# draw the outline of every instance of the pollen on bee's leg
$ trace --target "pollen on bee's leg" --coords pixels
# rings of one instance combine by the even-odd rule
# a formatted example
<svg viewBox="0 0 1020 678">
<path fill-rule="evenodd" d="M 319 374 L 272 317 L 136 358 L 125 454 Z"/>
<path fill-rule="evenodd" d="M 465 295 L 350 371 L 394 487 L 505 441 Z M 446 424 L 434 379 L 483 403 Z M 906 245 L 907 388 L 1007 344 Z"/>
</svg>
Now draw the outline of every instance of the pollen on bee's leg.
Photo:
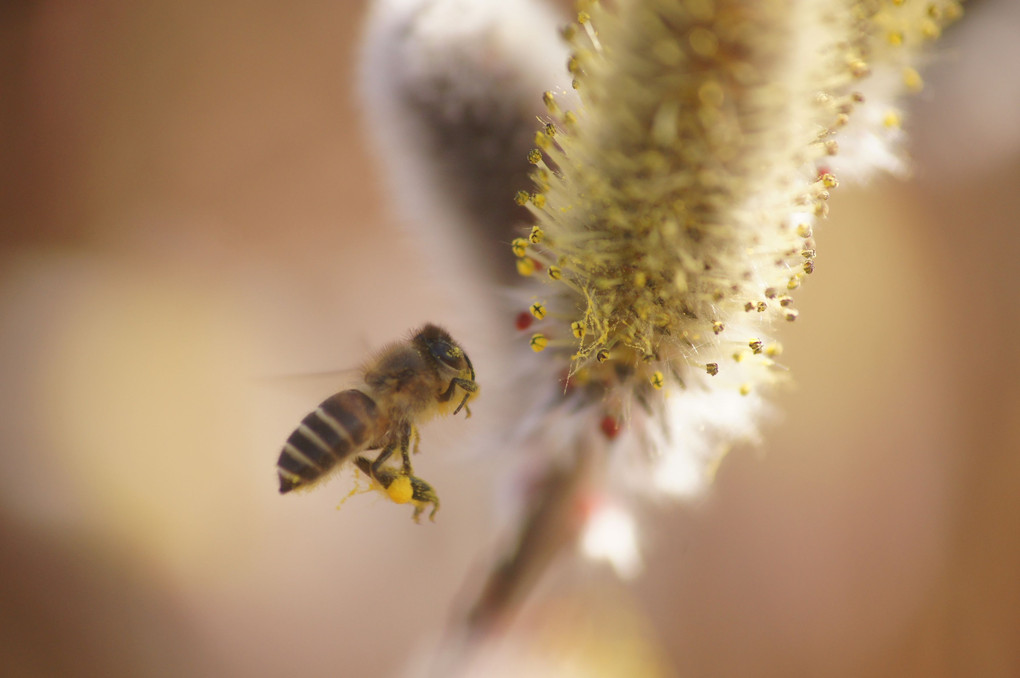
<svg viewBox="0 0 1020 678">
<path fill-rule="evenodd" d="M 435 491 L 430 484 L 417 477 L 411 476 L 410 480 L 413 490 L 412 502 L 415 508 L 412 518 L 416 523 L 420 523 L 420 517 L 427 506 L 431 504 L 433 508 L 429 515 L 429 519 L 434 522 L 436 513 L 439 508 L 439 499 Z"/>
<path fill-rule="evenodd" d="M 342 508 L 346 501 L 356 494 L 363 492 L 370 491 L 367 489 L 363 489 L 355 478 L 355 483 L 351 490 L 348 493 L 348 494 L 341 499 L 336 508 L 338 510 Z"/>
<path fill-rule="evenodd" d="M 405 476 L 401 475 L 393 480 L 386 489 L 386 493 L 393 502 L 400 504 L 404 504 L 411 501 L 413 494 L 412 484 L 409 476 Z"/>
</svg>

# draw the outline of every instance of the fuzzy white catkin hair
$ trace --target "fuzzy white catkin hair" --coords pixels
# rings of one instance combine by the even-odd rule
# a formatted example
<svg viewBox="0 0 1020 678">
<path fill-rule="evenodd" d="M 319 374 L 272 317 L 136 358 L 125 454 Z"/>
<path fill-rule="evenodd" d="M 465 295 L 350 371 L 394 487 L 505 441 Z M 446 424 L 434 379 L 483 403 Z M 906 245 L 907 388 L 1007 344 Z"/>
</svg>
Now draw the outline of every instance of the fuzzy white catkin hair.
<svg viewBox="0 0 1020 678">
<path fill-rule="evenodd" d="M 513 229 L 528 218 L 526 211 L 512 202 L 514 190 L 528 182 L 527 152 L 531 147 L 538 116 L 544 111 L 539 93 L 559 83 L 569 87 L 569 77 L 562 66 L 568 57 L 567 46 L 560 40 L 556 28 L 558 18 L 544 5 L 533 0 L 498 2 L 471 0 L 377 0 L 371 7 L 361 52 L 359 80 L 366 127 L 389 184 L 389 191 L 405 224 L 418 233 L 423 253 L 439 267 L 451 266 L 485 280 L 494 274 L 503 285 L 513 281 L 513 260 L 506 255 L 505 244 L 514 237 Z"/>
</svg>

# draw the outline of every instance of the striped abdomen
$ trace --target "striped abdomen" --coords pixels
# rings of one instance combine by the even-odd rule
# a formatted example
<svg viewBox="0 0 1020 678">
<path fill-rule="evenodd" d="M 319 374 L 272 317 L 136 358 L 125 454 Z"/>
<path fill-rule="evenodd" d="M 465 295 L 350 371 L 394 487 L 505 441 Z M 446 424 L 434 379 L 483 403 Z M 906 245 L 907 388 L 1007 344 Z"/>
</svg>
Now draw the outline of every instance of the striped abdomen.
<svg viewBox="0 0 1020 678">
<path fill-rule="evenodd" d="M 349 456 L 359 451 L 370 441 L 378 416 L 376 403 L 366 394 L 358 390 L 347 390 L 332 396 L 321 403 L 318 408 L 306 416 L 287 440 L 278 460 L 278 473 L 281 493 L 307 485 L 317 480 Z"/>
</svg>

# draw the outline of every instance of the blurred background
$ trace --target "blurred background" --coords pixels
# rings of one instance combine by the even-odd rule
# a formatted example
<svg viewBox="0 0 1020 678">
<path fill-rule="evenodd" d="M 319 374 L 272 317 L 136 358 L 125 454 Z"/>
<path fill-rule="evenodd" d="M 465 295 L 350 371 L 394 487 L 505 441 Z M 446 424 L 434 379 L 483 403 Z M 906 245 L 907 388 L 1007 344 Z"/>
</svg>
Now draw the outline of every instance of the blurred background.
<svg viewBox="0 0 1020 678">
<path fill-rule="evenodd" d="M 470 350 L 482 383 L 500 360 L 501 337 L 513 338 L 513 318 L 479 300 L 479 281 L 435 276 L 418 243 L 400 229 L 361 130 L 373 120 L 354 95 L 354 67 L 364 2 L 22 1 L 0 5 L 0 672 L 5 676 L 392 676 L 414 667 L 473 592 L 504 520 L 506 450 L 485 433 L 499 416 L 499 393 L 485 392 L 472 418 L 430 424 L 416 469 L 439 489 L 444 505 L 435 524 L 414 525 L 409 512 L 374 495 L 356 496 L 335 511 L 350 481 L 298 497 L 277 495 L 274 466 L 282 442 L 307 410 L 344 385 L 337 373 L 426 320 L 442 323 Z M 914 176 L 836 190 L 829 222 L 818 229 L 818 269 L 798 295 L 800 318 L 781 335 L 796 385 L 778 396 L 763 446 L 738 448 L 723 463 L 712 492 L 694 504 L 665 506 L 644 516 L 645 572 L 627 586 L 598 564 L 564 561 L 551 571 L 491 662 L 511 675 L 537 675 L 543 661 L 553 675 L 735 676 L 1020 676 L 1020 306 L 1017 300 L 1020 186 L 1020 9 L 1008 0 L 983 0 L 950 30 L 908 117 Z"/>
</svg>

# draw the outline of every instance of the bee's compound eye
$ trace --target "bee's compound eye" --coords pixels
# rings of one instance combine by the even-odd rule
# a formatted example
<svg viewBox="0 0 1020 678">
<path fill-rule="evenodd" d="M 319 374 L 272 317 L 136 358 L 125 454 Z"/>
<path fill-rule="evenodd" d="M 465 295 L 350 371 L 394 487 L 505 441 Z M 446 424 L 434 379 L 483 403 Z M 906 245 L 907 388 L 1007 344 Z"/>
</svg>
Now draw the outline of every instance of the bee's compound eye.
<svg viewBox="0 0 1020 678">
<path fill-rule="evenodd" d="M 433 355 L 446 365 L 454 369 L 460 369 L 462 365 L 463 352 L 460 348 L 443 341 L 433 342 L 430 348 Z"/>
</svg>

